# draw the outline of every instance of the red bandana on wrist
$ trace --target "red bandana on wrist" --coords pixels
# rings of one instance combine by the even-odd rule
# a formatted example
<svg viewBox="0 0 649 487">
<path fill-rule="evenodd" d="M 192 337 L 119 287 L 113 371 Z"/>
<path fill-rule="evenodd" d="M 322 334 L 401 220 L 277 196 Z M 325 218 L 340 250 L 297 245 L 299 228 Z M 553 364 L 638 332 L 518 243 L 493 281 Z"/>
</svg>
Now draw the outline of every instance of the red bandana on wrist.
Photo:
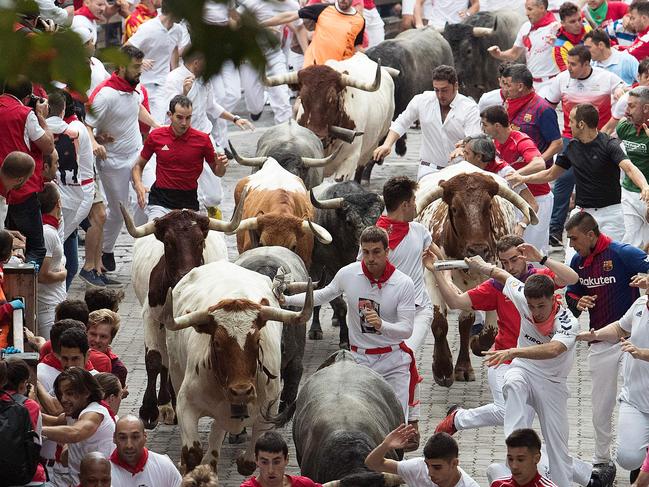
<svg viewBox="0 0 649 487">
<path fill-rule="evenodd" d="M 42 221 L 43 225 L 49 225 L 57 229 L 59 228 L 59 219 L 58 219 L 51 215 L 47 214 L 43 214 L 42 217 Z"/>
<path fill-rule="evenodd" d="M 409 232 L 409 224 L 410 223 L 392 219 L 382 214 L 376 222 L 377 227 L 385 229 L 389 237 L 389 248 L 393 250 L 396 248 Z"/>
<path fill-rule="evenodd" d="M 87 18 L 92 21 L 100 20 L 98 16 L 97 18 L 90 10 L 86 5 L 85 5 L 80 8 L 74 11 L 74 15 L 77 16 L 82 16 Z"/>
<path fill-rule="evenodd" d="M 130 473 L 134 476 L 139 473 L 143 471 L 147 462 L 149 453 L 147 448 L 143 448 L 143 452 L 137 464 L 134 466 L 129 465 L 120 458 L 116 448 L 112 453 L 110 457 L 110 461 L 116 465 L 122 468 Z"/>
<path fill-rule="evenodd" d="M 364 261 L 361 261 L 361 265 L 363 273 L 369 280 L 372 286 L 376 284 L 379 289 L 381 289 L 383 284 L 388 281 L 396 269 L 389 261 L 386 261 L 386 265 L 383 274 L 377 279 L 374 278 L 365 265 Z"/>
</svg>

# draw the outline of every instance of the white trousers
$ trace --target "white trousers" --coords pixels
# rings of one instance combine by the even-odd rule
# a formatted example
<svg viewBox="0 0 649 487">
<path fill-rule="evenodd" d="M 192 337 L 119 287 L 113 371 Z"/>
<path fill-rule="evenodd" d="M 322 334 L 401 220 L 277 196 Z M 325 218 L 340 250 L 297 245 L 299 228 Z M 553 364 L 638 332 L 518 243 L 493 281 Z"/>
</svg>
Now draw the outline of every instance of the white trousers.
<svg viewBox="0 0 649 487">
<path fill-rule="evenodd" d="M 368 9 L 364 8 L 363 11 L 363 15 L 365 22 L 365 31 L 368 37 L 368 48 L 375 46 L 385 39 L 384 24 L 376 8 Z"/>
<path fill-rule="evenodd" d="M 414 14 L 415 0 L 403 0 L 402 3 L 402 15 L 412 15 Z"/>
<path fill-rule="evenodd" d="M 578 471 L 582 473 L 580 480 L 574 479 L 582 485 L 587 485 L 588 479 L 582 478 L 592 469 L 592 465 L 571 457 L 568 449 L 569 429 L 567 410 L 568 390 L 565 382 L 553 382 L 514 365 L 505 373 L 503 391 L 505 399 L 505 408 L 504 429 L 505 437 L 509 436 L 516 429 L 532 427 L 528 417 L 528 407 L 533 408 L 539 418 L 542 433 L 547 449 L 547 453 L 550 475 L 553 481 L 560 487 L 569 486 Z"/>
<path fill-rule="evenodd" d="M 160 218 L 171 212 L 173 210 L 157 205 L 147 205 L 145 208 L 145 212 L 149 221 L 153 221 L 156 218 Z"/>
<path fill-rule="evenodd" d="M 610 448 L 613 439 L 612 428 L 612 419 L 616 402 L 619 371 L 622 358 L 621 343 L 614 344 L 600 342 L 590 345 L 588 358 L 591 377 L 591 383 L 592 421 L 594 429 L 595 443 L 595 448 L 593 456 L 593 463 L 608 463 L 611 459 Z"/>
<path fill-rule="evenodd" d="M 75 186 L 70 188 L 65 186 L 59 188 L 63 205 L 62 208 L 64 227 L 64 236 L 62 241 L 64 241 L 76 230 L 79 225 L 88 215 L 91 209 L 94 200 L 95 188 L 93 183 L 82 186 Z"/>
<path fill-rule="evenodd" d="M 261 81 L 259 74 L 254 68 L 249 65 L 244 63 L 240 67 L 241 84 L 244 94 L 246 106 L 251 113 L 256 114 L 263 111 L 265 100 L 265 88 Z M 290 93 L 287 84 L 278 86 L 267 88 L 269 102 L 274 114 L 274 122 L 278 124 L 285 122 L 292 117 L 292 108 L 290 102 Z M 267 54 L 266 76 L 272 76 L 287 73 L 287 68 L 286 58 L 281 50 L 276 49 Z"/>
<path fill-rule="evenodd" d="M 224 107 L 226 111 L 232 112 L 241 97 L 241 85 L 239 71 L 231 61 L 227 61 L 223 64 L 219 74 L 211 78 L 210 82 L 217 102 Z M 228 122 L 221 118 L 213 125 L 212 136 L 219 146 L 226 148 L 228 139 L 227 135 L 228 131 Z"/>
<path fill-rule="evenodd" d="M 528 225 L 524 232 L 523 237 L 525 241 L 533 245 L 547 255 L 549 248 L 548 242 L 549 238 L 549 230 L 554 198 L 553 192 L 551 192 L 546 195 L 537 196 L 536 200 L 539 207 L 537 215 L 539 221 L 537 225 Z"/>
<path fill-rule="evenodd" d="M 649 224 L 647 221 L 647 204 L 640 199 L 640 193 L 629 191 L 622 187 L 622 193 L 621 202 L 623 211 L 625 231 L 623 242 L 643 249 L 649 242 Z"/>
<path fill-rule="evenodd" d="M 625 231 L 622 204 L 615 204 L 600 208 L 585 208 L 575 207 L 571 212 L 569 217 L 581 211 L 585 211 L 592 215 L 598 224 L 600 232 L 604 233 L 614 240 L 619 242 L 623 241 Z M 576 252 L 569 245 L 567 241 L 565 251 L 565 262 L 568 266 Z"/>
<path fill-rule="evenodd" d="M 168 106 L 165 107 L 165 99 L 163 86 L 155 83 L 147 83 L 143 85 L 147 89 L 149 103 L 150 113 L 154 120 L 160 124 L 166 124 L 166 114 L 168 110 Z"/>
<path fill-rule="evenodd" d="M 647 448 L 649 445 L 649 414 L 640 411 L 625 401 L 620 401 L 619 410 L 617 440 L 616 444 L 617 454 L 616 462 L 623 468 L 632 471 L 641 467 L 647 454 Z"/>
<path fill-rule="evenodd" d="M 37 319 L 38 325 L 38 335 L 48 340 L 50 339 L 50 332 L 55 320 L 55 305 L 45 305 L 39 302 L 38 307 Z"/>
<path fill-rule="evenodd" d="M 119 207 L 120 201 L 128 206 L 132 164 L 134 163 L 138 153 L 128 156 L 119 158 L 110 156 L 104 161 L 100 162 L 98 169 L 104 192 L 107 211 L 106 220 L 104 226 L 103 242 L 102 249 L 104 253 L 112 253 L 116 242 L 123 225 L 123 218 Z M 130 163 L 127 165 L 123 164 L 126 160 Z"/>
<path fill-rule="evenodd" d="M 373 355 L 352 352 L 357 363 L 367 366 L 380 375 L 390 384 L 402 406 L 406 423 L 408 420 L 408 404 L 409 394 L 410 372 L 409 368 L 411 361 L 410 355 L 400 349 L 398 349 L 389 353 Z"/>
<path fill-rule="evenodd" d="M 410 338 L 404 341 L 406 344 L 416 355 L 424 344 L 432 323 L 433 315 L 431 306 L 416 306 L 413 332 Z M 415 387 L 415 401 L 418 403 L 414 406 L 409 406 L 409 410 L 408 417 L 410 421 L 418 421 L 420 418 L 420 406 L 419 402 L 420 390 L 419 392 L 420 384 Z"/>
</svg>

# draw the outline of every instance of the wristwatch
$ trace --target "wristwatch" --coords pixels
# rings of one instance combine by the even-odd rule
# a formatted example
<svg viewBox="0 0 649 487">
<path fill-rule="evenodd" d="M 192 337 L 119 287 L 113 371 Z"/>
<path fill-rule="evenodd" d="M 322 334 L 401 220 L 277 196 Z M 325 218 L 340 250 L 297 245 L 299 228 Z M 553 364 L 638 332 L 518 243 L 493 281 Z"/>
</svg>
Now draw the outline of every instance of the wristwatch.
<svg viewBox="0 0 649 487">
<path fill-rule="evenodd" d="M 233 118 L 233 123 L 236 124 L 241 118 L 240 116 L 236 115 L 234 115 Z"/>
</svg>

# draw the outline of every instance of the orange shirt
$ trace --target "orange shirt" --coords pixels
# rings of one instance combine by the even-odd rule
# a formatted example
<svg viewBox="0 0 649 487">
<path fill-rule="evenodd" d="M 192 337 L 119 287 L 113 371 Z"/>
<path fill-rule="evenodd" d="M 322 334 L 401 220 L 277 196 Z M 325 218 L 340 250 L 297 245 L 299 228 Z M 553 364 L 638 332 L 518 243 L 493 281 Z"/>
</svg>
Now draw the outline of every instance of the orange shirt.
<svg viewBox="0 0 649 487">
<path fill-rule="evenodd" d="M 352 57 L 355 53 L 355 46 L 362 44 L 365 22 L 361 14 L 356 11 L 352 14 L 341 13 L 335 6 L 324 4 L 315 4 L 300 9 L 299 14 L 300 18 L 309 19 L 316 21 L 315 29 L 312 41 L 308 47 L 304 57 L 304 67 L 314 64 L 320 65 L 331 59 L 340 61 Z"/>
</svg>

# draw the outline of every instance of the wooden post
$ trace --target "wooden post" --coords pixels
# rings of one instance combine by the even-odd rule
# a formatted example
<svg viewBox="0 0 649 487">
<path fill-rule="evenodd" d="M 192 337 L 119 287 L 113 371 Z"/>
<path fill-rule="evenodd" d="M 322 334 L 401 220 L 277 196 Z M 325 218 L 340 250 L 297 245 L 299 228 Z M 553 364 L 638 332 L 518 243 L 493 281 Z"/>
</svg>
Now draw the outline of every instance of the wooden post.
<svg viewBox="0 0 649 487">
<path fill-rule="evenodd" d="M 15 299 L 20 297 L 24 299 L 25 306 L 24 315 L 24 325 L 36 335 L 39 335 L 37 316 L 37 277 L 33 264 L 6 264 L 4 267 L 4 281 L 3 290 L 8 301 Z"/>
</svg>

